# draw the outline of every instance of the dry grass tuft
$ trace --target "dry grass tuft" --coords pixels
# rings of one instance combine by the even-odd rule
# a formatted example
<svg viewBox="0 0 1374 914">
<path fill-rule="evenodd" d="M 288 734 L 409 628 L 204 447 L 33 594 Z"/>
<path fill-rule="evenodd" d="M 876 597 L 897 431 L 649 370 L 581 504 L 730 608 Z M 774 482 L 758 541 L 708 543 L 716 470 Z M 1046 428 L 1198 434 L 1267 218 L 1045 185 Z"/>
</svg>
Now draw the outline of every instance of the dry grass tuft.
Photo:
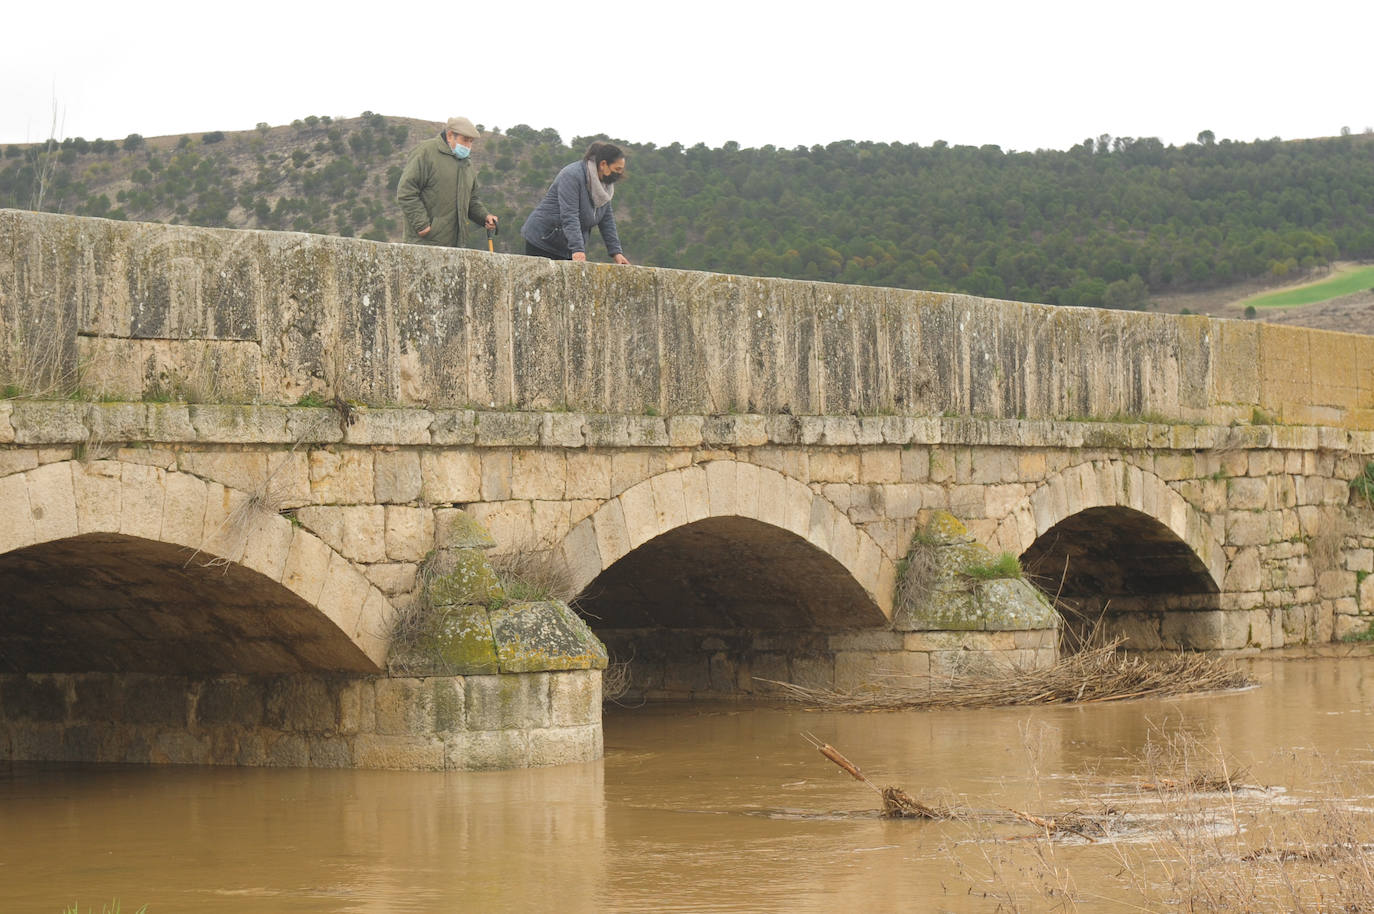
<svg viewBox="0 0 1374 914">
<path fill-rule="evenodd" d="M 603 673 L 602 682 L 602 701 L 618 702 L 629 692 L 632 681 L 630 665 L 630 661 L 621 661 L 617 660 L 609 663 Z"/>
<path fill-rule="evenodd" d="M 1340 568 L 1345 541 L 1352 531 L 1352 526 L 1348 518 L 1343 514 L 1323 514 L 1307 538 L 1308 555 L 1314 571 L 1318 574 Z"/>
<path fill-rule="evenodd" d="M 32 317 L 27 328 L 17 321 L 0 344 L 0 399 L 32 398 L 37 399 L 64 398 L 80 390 L 83 374 L 80 365 L 72 369 L 64 356 L 64 339 L 59 329 Z"/>
<path fill-rule="evenodd" d="M 574 607 L 578 594 L 571 572 L 552 550 L 535 548 L 527 544 L 519 544 L 512 551 L 488 555 L 489 562 L 502 584 L 509 599 L 516 602 L 560 601 Z"/>
<path fill-rule="evenodd" d="M 908 552 L 899 565 L 897 582 L 894 593 L 894 612 L 918 613 L 928 600 L 935 583 L 938 570 L 938 552 L 936 546 L 918 532 L 913 538 Z"/>
</svg>

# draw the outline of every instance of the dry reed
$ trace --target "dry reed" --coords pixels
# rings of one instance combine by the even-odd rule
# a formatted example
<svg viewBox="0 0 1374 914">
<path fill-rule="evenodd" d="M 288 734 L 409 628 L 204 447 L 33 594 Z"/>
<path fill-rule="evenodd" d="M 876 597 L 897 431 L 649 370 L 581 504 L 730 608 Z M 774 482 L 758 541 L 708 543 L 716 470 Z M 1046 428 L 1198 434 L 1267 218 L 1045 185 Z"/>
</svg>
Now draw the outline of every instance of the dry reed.
<svg viewBox="0 0 1374 914">
<path fill-rule="evenodd" d="M 894 676 L 850 690 L 808 687 L 774 680 L 760 680 L 779 687 L 782 696 L 818 709 L 863 711 L 886 710 L 928 710 L 1098 702 L 1146 697 L 1160 697 L 1250 687 L 1256 682 L 1225 660 L 1203 654 L 1173 654 L 1148 657 L 1126 654 L 1118 650 L 1125 639 L 1119 639 L 1067 656 L 1049 668 L 1024 670 L 1011 667 L 988 676 L 960 679 L 919 676 Z"/>
<path fill-rule="evenodd" d="M 1089 803 L 1108 803 L 1105 814 L 1085 817 L 1088 827 L 1105 826 L 1104 838 L 1066 854 L 1065 839 L 1079 837 L 1076 813 L 1054 818 L 1016 815 L 1038 828 L 1036 836 L 1006 836 L 995 817 L 964 816 L 959 820 L 974 827 L 973 840 L 950 848 L 962 877 L 970 882 L 969 893 L 997 901 L 997 909 L 1011 912 L 1057 910 L 1187 911 L 1220 914 L 1278 911 L 1318 914 L 1374 911 L 1374 813 L 1365 801 L 1374 785 L 1360 765 L 1333 765 L 1328 758 L 1290 751 L 1283 755 L 1293 766 L 1285 780 L 1309 789 L 1305 799 L 1285 789 L 1241 785 L 1240 770 L 1194 735 L 1177 732 L 1161 740 L 1151 739 L 1138 759 L 1135 785 L 1118 785 L 1104 796 L 1096 778 L 1083 781 Z M 1093 889 L 1079 886 L 1074 874 L 1092 872 Z M 981 866 L 970 866 L 967 851 L 972 847 Z M 1102 873 L 1110 874 L 1107 887 L 1101 884 Z"/>
<path fill-rule="evenodd" d="M 602 699 L 606 701 L 619 703 L 630 691 L 632 681 L 630 661 L 612 660 L 603 672 L 602 681 Z"/>
</svg>

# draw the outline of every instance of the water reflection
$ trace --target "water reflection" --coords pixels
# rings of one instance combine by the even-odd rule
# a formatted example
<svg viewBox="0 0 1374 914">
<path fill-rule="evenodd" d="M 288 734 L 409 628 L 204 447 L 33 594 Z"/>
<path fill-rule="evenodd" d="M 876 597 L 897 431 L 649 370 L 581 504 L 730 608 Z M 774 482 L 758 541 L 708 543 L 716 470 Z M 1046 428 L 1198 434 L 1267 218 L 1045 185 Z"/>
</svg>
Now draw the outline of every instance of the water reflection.
<svg viewBox="0 0 1374 914">
<path fill-rule="evenodd" d="M 1072 776 L 1092 769 L 1106 781 L 1128 777 L 1147 739 L 1191 731 L 1266 783 L 1279 775 L 1274 750 L 1298 746 L 1370 761 L 1374 659 L 1249 662 L 1265 685 L 1249 692 L 1196 698 L 1037 709 L 863 714 L 748 709 L 732 706 L 613 709 L 607 714 L 605 762 L 509 773 L 426 773 L 15 765 L 0 769 L 0 898 L 10 910 L 56 911 L 75 900 L 95 908 L 117 896 L 127 912 L 146 902 L 150 913 L 194 912 L 679 911 L 991 910 L 990 901 L 967 894 L 957 865 L 968 828 L 954 823 L 892 822 L 856 814 L 879 807 L 877 795 L 824 760 L 800 737 L 806 731 L 841 749 L 879 784 L 895 784 L 924 799 L 1035 810 L 1078 795 Z M 1321 788 L 1298 783 L 1295 796 Z"/>
</svg>

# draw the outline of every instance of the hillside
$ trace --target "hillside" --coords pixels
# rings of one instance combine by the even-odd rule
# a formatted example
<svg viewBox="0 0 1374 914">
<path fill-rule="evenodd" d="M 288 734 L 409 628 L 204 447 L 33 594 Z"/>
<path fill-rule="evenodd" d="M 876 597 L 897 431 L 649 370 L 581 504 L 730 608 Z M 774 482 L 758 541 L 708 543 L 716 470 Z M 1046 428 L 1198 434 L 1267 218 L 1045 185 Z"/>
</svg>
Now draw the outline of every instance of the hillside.
<svg viewBox="0 0 1374 914">
<path fill-rule="evenodd" d="M 1011 152 L 985 147 L 846 142 L 784 150 L 622 143 L 629 156 L 629 179 L 616 187 L 616 215 L 631 260 L 648 265 L 951 291 L 1056 304 L 1180 310 L 1188 297 L 1235 299 L 1227 290 L 1261 288 L 1319 272 L 1335 260 L 1374 260 L 1374 135 L 1294 141 L 1214 142 L 1204 133 L 1197 143 L 1167 147 L 1152 138 L 1097 137 L 1066 151 Z M 0 206 L 139 220 L 328 233 L 396 242 L 402 234 L 393 192 L 409 149 L 438 130 L 433 122 L 368 113 L 349 119 L 308 117 L 289 125 L 240 132 L 111 141 L 68 138 L 59 145 L 6 146 L 0 159 Z M 488 129 L 474 151 L 483 198 L 503 220 L 498 250 L 521 251 L 518 228 L 559 168 L 575 158 L 591 137 L 565 142 L 555 131 L 521 126 Z M 593 243 L 592 259 L 604 259 L 604 249 Z M 471 243 L 486 247 L 480 230 Z"/>
</svg>

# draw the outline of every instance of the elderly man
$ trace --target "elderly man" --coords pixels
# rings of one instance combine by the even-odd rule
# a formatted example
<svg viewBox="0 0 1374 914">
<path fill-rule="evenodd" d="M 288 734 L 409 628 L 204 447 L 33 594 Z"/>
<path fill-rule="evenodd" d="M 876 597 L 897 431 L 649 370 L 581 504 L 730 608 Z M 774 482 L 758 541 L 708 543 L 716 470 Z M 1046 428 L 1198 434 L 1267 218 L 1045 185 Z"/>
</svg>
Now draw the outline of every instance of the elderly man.
<svg viewBox="0 0 1374 914">
<path fill-rule="evenodd" d="M 403 212 L 405 223 L 404 242 L 454 247 L 464 244 L 465 218 L 490 230 L 497 229 L 497 217 L 489 212 L 478 196 L 475 171 L 469 158 L 472 145 L 481 134 L 467 117 L 450 117 L 439 135 L 418 145 L 409 156 L 398 185 L 396 199 Z"/>
</svg>

